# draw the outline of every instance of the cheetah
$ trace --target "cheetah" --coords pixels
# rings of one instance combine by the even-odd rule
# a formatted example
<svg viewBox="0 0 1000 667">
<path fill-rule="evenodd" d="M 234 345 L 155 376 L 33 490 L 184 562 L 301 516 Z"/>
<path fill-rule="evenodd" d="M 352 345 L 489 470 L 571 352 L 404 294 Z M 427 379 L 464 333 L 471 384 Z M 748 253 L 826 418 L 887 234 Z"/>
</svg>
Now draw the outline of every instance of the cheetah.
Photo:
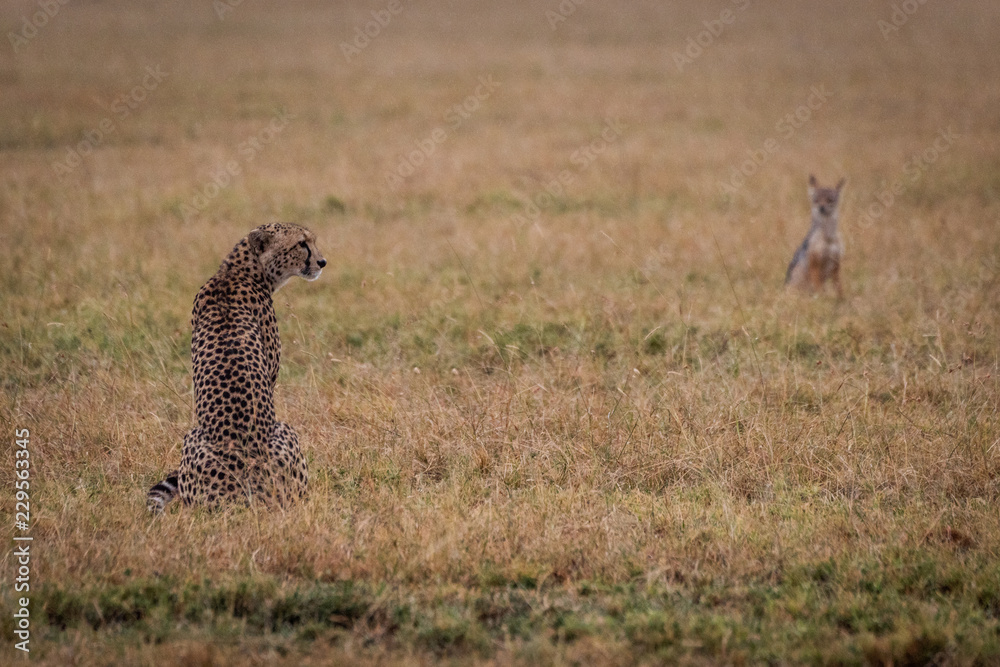
<svg viewBox="0 0 1000 667">
<path fill-rule="evenodd" d="M 808 191 L 811 203 L 811 227 L 805 239 L 794 255 L 786 273 L 785 285 L 814 291 L 820 289 L 828 279 L 833 283 L 838 299 L 843 299 L 843 291 L 840 280 L 839 272 L 843 251 L 843 243 L 838 230 L 838 211 L 841 192 L 846 181 L 842 178 L 834 188 L 820 188 L 814 176 L 810 175 Z"/>
<path fill-rule="evenodd" d="M 192 319 L 192 358 L 196 424 L 184 437 L 180 467 L 148 491 L 146 504 L 151 512 L 158 513 L 178 494 L 184 505 L 216 506 L 231 500 L 286 503 L 305 496 L 308 482 L 307 469 L 294 428 L 275 419 L 273 393 L 280 366 L 280 339 L 271 295 L 295 275 L 310 281 L 318 279 L 327 262 L 317 250 L 314 233 L 294 224 L 272 223 L 255 228 L 233 248 L 213 277 L 202 287 L 195 298 Z"/>
</svg>

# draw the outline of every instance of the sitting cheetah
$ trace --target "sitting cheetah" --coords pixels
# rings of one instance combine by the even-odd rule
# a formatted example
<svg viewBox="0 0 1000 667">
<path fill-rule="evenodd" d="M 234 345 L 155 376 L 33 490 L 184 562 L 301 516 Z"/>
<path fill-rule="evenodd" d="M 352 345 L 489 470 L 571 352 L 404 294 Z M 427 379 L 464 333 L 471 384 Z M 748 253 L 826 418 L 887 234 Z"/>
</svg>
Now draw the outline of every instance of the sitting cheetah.
<svg viewBox="0 0 1000 667">
<path fill-rule="evenodd" d="M 275 501 L 280 504 L 305 495 L 307 487 L 307 470 L 294 429 L 275 419 L 273 392 L 280 365 L 280 342 L 271 295 L 295 275 L 311 281 L 318 278 L 326 262 L 315 247 L 315 235 L 298 225 L 276 223 L 259 226 L 235 246 L 212 278 L 201 289 L 195 299 L 192 320 L 192 359 L 195 399 L 196 425 L 185 436 L 180 467 L 150 489 L 146 498 L 149 509 L 158 514 L 178 493 L 184 505 L 199 504 L 211 507 L 229 499 Z"/>
</svg>

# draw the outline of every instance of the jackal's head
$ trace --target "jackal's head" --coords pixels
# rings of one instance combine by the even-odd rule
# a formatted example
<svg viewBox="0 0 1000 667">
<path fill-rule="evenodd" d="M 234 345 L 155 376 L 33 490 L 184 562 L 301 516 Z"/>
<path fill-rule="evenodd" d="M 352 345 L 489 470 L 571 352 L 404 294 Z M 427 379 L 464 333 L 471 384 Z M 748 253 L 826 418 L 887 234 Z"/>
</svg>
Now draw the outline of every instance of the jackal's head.
<svg viewBox="0 0 1000 667">
<path fill-rule="evenodd" d="M 823 188 L 819 187 L 815 177 L 810 174 L 808 191 L 811 203 L 812 215 L 814 219 L 821 218 L 832 218 L 836 216 L 841 191 L 847 179 L 842 178 L 834 188 Z"/>
</svg>

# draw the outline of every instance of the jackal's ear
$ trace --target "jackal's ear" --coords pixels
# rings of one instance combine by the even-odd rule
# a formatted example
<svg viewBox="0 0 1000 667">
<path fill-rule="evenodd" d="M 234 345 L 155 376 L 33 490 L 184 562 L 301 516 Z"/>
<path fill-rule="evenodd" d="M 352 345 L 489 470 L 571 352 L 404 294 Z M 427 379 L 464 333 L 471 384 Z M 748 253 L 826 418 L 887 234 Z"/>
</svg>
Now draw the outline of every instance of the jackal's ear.
<svg viewBox="0 0 1000 667">
<path fill-rule="evenodd" d="M 257 228 L 250 232 L 247 238 L 251 251 L 256 255 L 260 255 L 268 246 L 273 238 L 273 231 L 262 228 Z"/>
<path fill-rule="evenodd" d="M 846 182 L 846 177 L 840 179 L 835 188 L 838 194 L 839 196 L 839 194 L 843 188 Z"/>
<path fill-rule="evenodd" d="M 808 193 L 811 199 L 813 197 L 815 190 L 818 186 L 816 179 L 814 175 L 810 174 L 808 181 Z"/>
</svg>

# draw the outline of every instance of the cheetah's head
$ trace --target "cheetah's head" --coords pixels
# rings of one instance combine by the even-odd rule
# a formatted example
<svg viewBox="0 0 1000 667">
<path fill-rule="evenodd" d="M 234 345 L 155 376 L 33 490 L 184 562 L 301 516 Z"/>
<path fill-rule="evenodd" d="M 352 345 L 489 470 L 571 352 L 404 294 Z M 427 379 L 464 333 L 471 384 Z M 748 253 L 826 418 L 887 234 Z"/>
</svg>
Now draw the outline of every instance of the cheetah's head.
<svg viewBox="0 0 1000 667">
<path fill-rule="evenodd" d="M 250 233 L 247 238 L 252 253 L 258 256 L 265 275 L 270 278 L 276 291 L 295 275 L 310 281 L 316 280 L 320 275 L 327 262 L 316 247 L 316 237 L 312 232 L 298 225 L 283 223 L 271 223 L 257 228 Z"/>
</svg>

